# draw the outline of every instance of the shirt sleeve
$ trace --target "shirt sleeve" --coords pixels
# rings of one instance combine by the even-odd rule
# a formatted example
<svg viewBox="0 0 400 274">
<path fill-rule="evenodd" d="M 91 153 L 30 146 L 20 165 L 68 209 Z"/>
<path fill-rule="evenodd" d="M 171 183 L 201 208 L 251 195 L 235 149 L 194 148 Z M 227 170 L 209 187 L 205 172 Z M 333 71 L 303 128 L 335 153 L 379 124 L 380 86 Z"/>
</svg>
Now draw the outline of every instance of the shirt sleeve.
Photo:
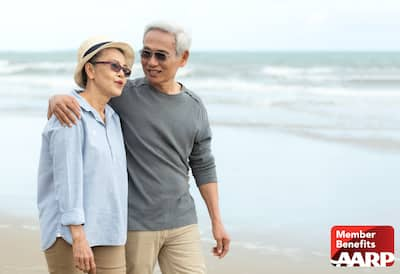
<svg viewBox="0 0 400 274">
<path fill-rule="evenodd" d="M 81 122 L 80 120 L 77 125 L 70 128 L 61 126 L 56 128 L 52 133 L 50 137 L 50 153 L 52 154 L 54 178 L 56 198 L 59 204 L 59 209 L 61 212 L 61 224 L 66 226 L 69 225 L 79 225 L 85 223 L 85 219 L 83 207 L 83 150 L 82 146 L 83 140 L 83 130 Z"/>
<path fill-rule="evenodd" d="M 199 127 L 194 141 L 193 148 L 189 157 L 189 164 L 192 170 L 193 175 L 195 179 L 197 186 L 211 182 L 217 182 L 216 167 L 214 158 L 211 151 L 211 145 L 212 135 L 211 130 L 208 119 L 207 113 L 204 107 L 202 107 L 200 112 Z"/>
</svg>

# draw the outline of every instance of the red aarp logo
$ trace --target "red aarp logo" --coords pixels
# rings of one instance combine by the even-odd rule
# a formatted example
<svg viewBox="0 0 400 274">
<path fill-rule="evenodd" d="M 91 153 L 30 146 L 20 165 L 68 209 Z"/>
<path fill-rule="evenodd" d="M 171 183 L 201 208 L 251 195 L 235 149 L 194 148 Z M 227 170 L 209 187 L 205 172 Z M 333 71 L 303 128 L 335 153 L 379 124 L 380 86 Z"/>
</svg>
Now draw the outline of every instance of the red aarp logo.
<svg viewBox="0 0 400 274">
<path fill-rule="evenodd" d="M 394 265 L 394 230 L 392 226 L 334 226 L 331 230 L 331 264 L 337 267 L 386 267 Z"/>
</svg>

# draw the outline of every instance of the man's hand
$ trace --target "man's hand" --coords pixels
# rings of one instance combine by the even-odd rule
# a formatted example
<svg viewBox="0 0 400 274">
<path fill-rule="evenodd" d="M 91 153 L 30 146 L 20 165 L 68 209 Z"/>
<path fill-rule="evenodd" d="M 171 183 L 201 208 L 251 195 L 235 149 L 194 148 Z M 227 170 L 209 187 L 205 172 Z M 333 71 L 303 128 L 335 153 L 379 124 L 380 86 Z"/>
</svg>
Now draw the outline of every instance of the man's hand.
<svg viewBox="0 0 400 274">
<path fill-rule="evenodd" d="M 214 239 L 215 239 L 217 244 L 213 249 L 212 251 L 214 256 L 216 256 L 220 258 L 221 259 L 228 253 L 230 244 L 230 238 L 226 231 L 225 230 L 223 224 L 218 222 L 219 223 L 213 223 L 212 228 Z"/>
<path fill-rule="evenodd" d="M 48 108 L 47 118 L 50 119 L 51 115 L 54 114 L 61 124 L 65 126 L 66 125 L 70 127 L 76 123 L 77 118 L 80 119 L 80 106 L 77 100 L 73 96 L 67 95 L 55 95 L 50 98 Z"/>
<path fill-rule="evenodd" d="M 210 182 L 200 186 L 199 189 L 208 209 L 212 225 L 212 229 L 214 238 L 217 244 L 212 250 L 213 254 L 221 259 L 228 253 L 229 249 L 230 242 L 230 238 L 224 228 L 223 224 L 221 220 L 220 212 L 218 202 L 218 188 L 216 182 Z"/>
</svg>

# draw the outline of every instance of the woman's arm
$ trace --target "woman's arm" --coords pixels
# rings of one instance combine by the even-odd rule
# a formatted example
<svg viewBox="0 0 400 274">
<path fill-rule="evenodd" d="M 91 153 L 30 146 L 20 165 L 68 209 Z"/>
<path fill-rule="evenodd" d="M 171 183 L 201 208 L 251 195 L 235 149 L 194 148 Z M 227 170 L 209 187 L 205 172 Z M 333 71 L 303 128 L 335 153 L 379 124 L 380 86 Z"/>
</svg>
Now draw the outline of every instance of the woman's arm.
<svg viewBox="0 0 400 274">
<path fill-rule="evenodd" d="M 53 172 L 55 187 L 56 198 L 59 203 L 59 209 L 61 212 L 61 225 L 68 226 L 71 232 L 72 238 L 73 259 L 76 267 L 83 271 L 95 273 L 95 265 L 93 253 L 86 238 L 83 226 L 85 222 L 85 216 L 83 206 L 84 197 L 83 186 L 83 139 L 84 135 L 82 123 L 80 123 L 70 128 L 66 128 L 59 125 L 50 132 L 50 151 L 53 161 Z"/>
</svg>

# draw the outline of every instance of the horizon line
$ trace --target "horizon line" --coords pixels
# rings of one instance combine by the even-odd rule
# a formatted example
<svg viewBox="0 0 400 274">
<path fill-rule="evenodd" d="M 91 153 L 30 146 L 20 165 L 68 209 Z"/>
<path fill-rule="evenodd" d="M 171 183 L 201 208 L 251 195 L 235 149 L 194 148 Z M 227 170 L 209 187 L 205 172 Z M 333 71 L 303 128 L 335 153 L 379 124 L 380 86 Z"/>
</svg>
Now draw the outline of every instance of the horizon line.
<svg viewBox="0 0 400 274">
<path fill-rule="evenodd" d="M 192 53 L 202 53 L 217 52 L 219 53 L 224 52 L 228 53 L 241 52 L 257 53 L 264 52 L 277 52 L 288 53 L 292 52 L 294 53 L 298 52 L 300 53 L 315 52 L 313 53 L 322 52 L 320 53 L 348 52 L 350 53 L 355 52 L 374 52 L 391 53 L 395 53 L 400 52 L 400 49 L 313 49 L 308 49 L 193 49 L 189 51 Z M 64 52 L 77 52 L 77 49 L 34 49 L 30 50 L 26 49 L 0 49 L 0 53 L 41 53 Z"/>
</svg>

